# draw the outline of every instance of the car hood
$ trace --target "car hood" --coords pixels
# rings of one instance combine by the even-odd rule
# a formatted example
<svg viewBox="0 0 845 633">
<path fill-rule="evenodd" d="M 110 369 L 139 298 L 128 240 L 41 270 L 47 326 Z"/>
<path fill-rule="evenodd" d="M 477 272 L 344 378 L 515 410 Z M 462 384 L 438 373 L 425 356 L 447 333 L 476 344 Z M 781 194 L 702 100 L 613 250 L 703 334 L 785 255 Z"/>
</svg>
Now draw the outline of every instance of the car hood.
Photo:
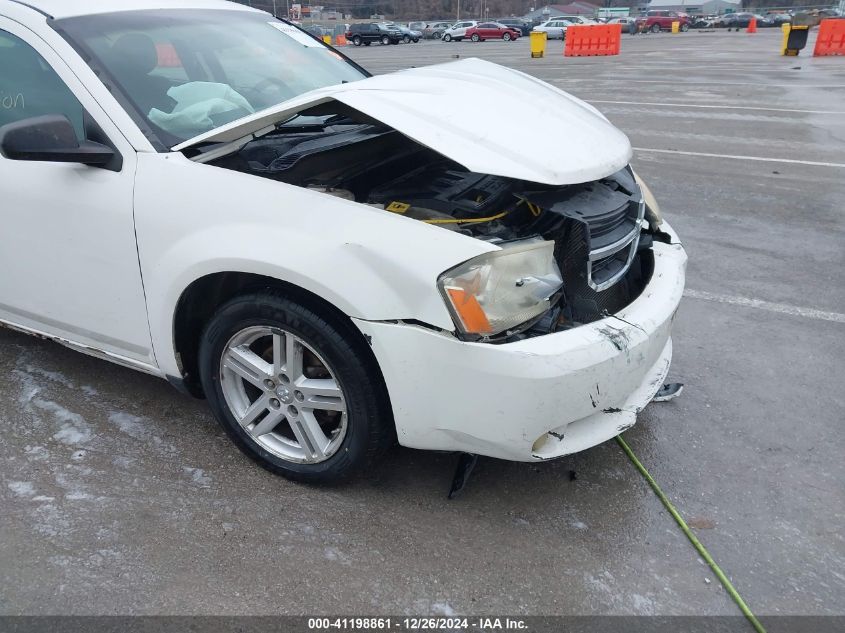
<svg viewBox="0 0 845 633">
<path fill-rule="evenodd" d="M 629 139 L 592 106 L 548 84 L 526 74 L 475 58 L 450 63 L 406 70 L 315 90 L 197 136 L 173 147 L 174 152 L 205 143 L 232 143 L 243 142 L 272 130 L 274 125 L 306 109 L 332 100 L 340 102 L 396 130 L 417 142 L 460 164 L 470 171 L 552 185 L 567 185 L 599 179 L 617 171 L 629 163 L 632 151 Z M 515 137 L 512 130 L 523 132 Z"/>
</svg>

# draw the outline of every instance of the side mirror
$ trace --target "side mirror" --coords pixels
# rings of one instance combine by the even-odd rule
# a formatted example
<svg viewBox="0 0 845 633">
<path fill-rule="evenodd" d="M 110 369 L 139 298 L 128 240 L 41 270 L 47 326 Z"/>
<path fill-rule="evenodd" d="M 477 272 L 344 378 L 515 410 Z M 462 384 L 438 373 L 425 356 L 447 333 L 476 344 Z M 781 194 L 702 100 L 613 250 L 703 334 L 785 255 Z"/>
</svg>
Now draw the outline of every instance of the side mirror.
<svg viewBox="0 0 845 633">
<path fill-rule="evenodd" d="M 46 115 L 21 120 L 0 127 L 0 151 L 6 158 L 14 160 L 78 163 L 95 166 L 105 166 L 115 158 L 115 150 L 105 145 L 90 141 L 78 142 L 74 128 L 65 115 Z"/>
</svg>

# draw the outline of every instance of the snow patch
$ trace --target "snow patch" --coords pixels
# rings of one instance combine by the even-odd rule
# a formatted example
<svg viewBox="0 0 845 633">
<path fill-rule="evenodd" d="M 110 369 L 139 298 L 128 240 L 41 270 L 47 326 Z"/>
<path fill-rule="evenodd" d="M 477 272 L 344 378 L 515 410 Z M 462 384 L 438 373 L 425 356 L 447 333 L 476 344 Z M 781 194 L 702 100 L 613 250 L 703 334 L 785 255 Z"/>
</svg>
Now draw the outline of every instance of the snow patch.
<svg viewBox="0 0 845 633">
<path fill-rule="evenodd" d="M 70 423 L 66 423 L 61 426 L 60 430 L 53 435 L 53 438 L 63 443 L 71 445 L 83 444 L 91 440 L 92 434 L 88 429 L 81 429 Z"/>
<path fill-rule="evenodd" d="M 18 481 L 12 481 L 7 484 L 9 489 L 17 496 L 21 497 L 32 496 L 34 493 L 34 488 L 32 482 Z"/>
<path fill-rule="evenodd" d="M 209 487 L 213 480 L 210 476 L 206 475 L 202 469 L 189 467 L 183 467 L 183 471 L 189 474 L 194 483 L 196 483 L 204 487 Z"/>
<path fill-rule="evenodd" d="M 439 615 L 448 616 L 453 616 L 458 615 L 454 609 L 448 602 L 440 601 L 431 603 L 431 609 L 432 613 Z"/>
</svg>

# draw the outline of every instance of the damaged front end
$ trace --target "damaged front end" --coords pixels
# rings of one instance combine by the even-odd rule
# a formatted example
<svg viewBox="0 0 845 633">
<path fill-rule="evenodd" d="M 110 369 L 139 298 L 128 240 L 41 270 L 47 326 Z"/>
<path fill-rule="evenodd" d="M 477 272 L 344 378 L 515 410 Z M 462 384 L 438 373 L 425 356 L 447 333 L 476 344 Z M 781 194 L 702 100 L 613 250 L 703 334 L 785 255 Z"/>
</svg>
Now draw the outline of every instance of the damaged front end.
<svg viewBox="0 0 845 633">
<path fill-rule="evenodd" d="M 646 206 L 642 189 L 629 165 L 595 181 L 573 184 L 553 185 L 475 172 L 361 112 L 337 102 L 328 102 L 300 111 L 261 135 L 226 143 L 206 143 L 183 150 L 194 160 L 283 182 L 374 207 L 501 246 L 504 253 L 540 248 L 545 243 L 556 270 L 537 260 L 537 272 L 526 287 L 510 296 L 514 313 L 526 316 L 521 320 L 483 321 L 468 327 L 455 293 L 484 295 L 477 285 L 492 282 L 490 276 L 461 277 L 458 284 L 447 287 L 441 278 L 441 292 L 452 309 L 459 338 L 494 343 L 510 342 L 576 327 L 614 314 L 637 298 L 649 280 L 654 266 L 651 247 L 654 240 L 668 241 L 668 236 L 658 230 L 659 220 Z M 446 280 L 458 278 L 448 270 Z M 522 286 L 528 277 L 510 285 Z"/>
</svg>

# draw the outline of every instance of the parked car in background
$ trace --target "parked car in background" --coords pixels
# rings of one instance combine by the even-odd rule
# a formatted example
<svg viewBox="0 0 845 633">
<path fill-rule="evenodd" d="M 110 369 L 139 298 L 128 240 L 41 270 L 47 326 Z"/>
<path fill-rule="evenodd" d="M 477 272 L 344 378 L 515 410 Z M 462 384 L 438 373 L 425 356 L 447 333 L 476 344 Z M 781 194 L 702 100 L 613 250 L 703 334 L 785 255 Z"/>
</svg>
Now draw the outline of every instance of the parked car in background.
<svg viewBox="0 0 845 633">
<path fill-rule="evenodd" d="M 446 42 L 457 41 L 461 41 L 465 37 L 467 29 L 471 28 L 478 24 L 478 22 L 473 20 L 467 20 L 463 21 L 459 21 L 448 28 L 442 33 L 442 41 Z"/>
<path fill-rule="evenodd" d="M 776 25 L 773 20 L 762 15 L 748 12 L 727 14 L 721 22 L 721 26 L 729 28 L 747 28 L 752 18 L 756 18 L 756 24 L 758 28 L 772 27 Z"/>
<path fill-rule="evenodd" d="M 494 21 L 497 23 L 514 28 L 519 29 L 521 36 L 526 36 L 532 31 L 532 25 L 528 21 L 521 18 L 510 17 L 506 18 L 501 18 Z"/>
<path fill-rule="evenodd" d="M 623 17 L 614 17 L 607 20 L 606 24 L 621 24 L 623 32 L 626 31 L 629 25 L 636 22 L 636 18 L 627 16 Z"/>
<path fill-rule="evenodd" d="M 565 39 L 566 29 L 574 23 L 567 20 L 559 19 L 552 19 L 540 25 L 536 26 L 531 30 L 538 32 L 545 32 L 547 35 L 547 39 Z"/>
<path fill-rule="evenodd" d="M 684 291 L 686 253 L 648 188 L 630 167 L 631 141 L 595 108 L 545 82 L 487 61 L 471 59 L 374 76 L 292 25 L 240 4 L 210 0 L 0 1 L 0 94 L 38 95 L 21 108 L 0 108 L 0 324 L 163 379 L 206 402 L 228 436 L 248 457 L 273 473 L 308 482 L 339 481 L 370 466 L 396 441 L 409 448 L 470 453 L 537 464 L 596 446 L 629 428 L 662 386 L 672 359 L 672 325 Z M 521 143 L 493 129 L 519 119 L 544 129 L 542 143 Z M 185 431 L 208 443 L 217 439 L 186 402 Z M 143 450 L 146 435 L 125 450 Z M 361 39 L 381 29 L 353 30 Z M 176 51 L 162 66 L 161 49 Z"/>
<path fill-rule="evenodd" d="M 585 16 L 579 15 L 562 15 L 552 19 L 561 20 L 565 20 L 573 24 L 582 24 L 587 25 L 600 23 L 596 20 Z"/>
<path fill-rule="evenodd" d="M 408 29 L 414 31 L 418 31 L 422 32 L 426 26 L 425 22 L 416 21 L 418 22 L 409 22 L 407 25 Z"/>
<path fill-rule="evenodd" d="M 402 39 L 402 32 L 397 28 L 392 29 L 383 24 L 377 23 L 359 23 L 357 24 L 352 24 L 346 34 L 346 38 L 356 46 L 364 45 L 368 46 L 374 42 L 378 42 L 383 45 L 394 44 L 398 44 Z"/>
<path fill-rule="evenodd" d="M 687 14 L 674 11 L 662 10 L 651 10 L 644 16 L 637 18 L 636 23 L 639 31 L 647 30 L 654 32 L 659 32 L 662 30 L 671 30 L 673 22 L 680 22 L 679 29 L 684 32 L 689 30 L 692 21 Z"/>
<path fill-rule="evenodd" d="M 402 33 L 403 38 L 403 42 L 408 43 L 414 42 L 415 43 L 419 42 L 422 37 L 422 30 L 413 29 L 399 25 L 399 28 Z"/>
<path fill-rule="evenodd" d="M 436 22 L 432 23 L 428 23 L 422 30 L 424 39 L 441 39 L 444 31 L 451 27 L 453 23 L 451 22 Z"/>
<path fill-rule="evenodd" d="M 398 30 L 400 34 L 400 40 L 407 44 L 413 42 L 417 43 L 422 36 L 421 31 L 414 31 L 403 25 L 391 22 L 382 24 L 390 30 Z"/>
<path fill-rule="evenodd" d="M 521 36 L 521 31 L 516 28 L 493 22 L 483 22 L 471 27 L 467 28 L 464 37 L 476 42 L 494 39 L 501 39 L 505 41 L 514 41 Z"/>
<path fill-rule="evenodd" d="M 773 26 L 779 27 L 784 24 L 788 24 L 792 22 L 792 15 L 788 13 L 770 13 L 765 16 L 769 19 L 773 21 Z"/>
</svg>

